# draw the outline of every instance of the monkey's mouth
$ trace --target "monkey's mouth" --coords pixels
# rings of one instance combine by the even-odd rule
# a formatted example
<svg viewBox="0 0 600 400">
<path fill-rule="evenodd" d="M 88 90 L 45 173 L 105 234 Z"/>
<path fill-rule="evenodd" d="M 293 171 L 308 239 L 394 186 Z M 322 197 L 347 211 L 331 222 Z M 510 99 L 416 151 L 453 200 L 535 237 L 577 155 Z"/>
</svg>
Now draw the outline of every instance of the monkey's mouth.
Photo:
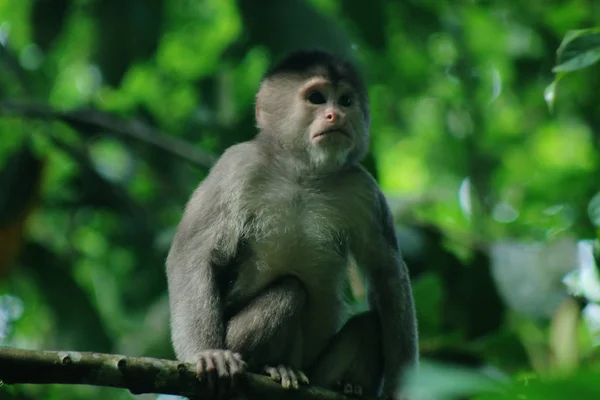
<svg viewBox="0 0 600 400">
<path fill-rule="evenodd" d="M 331 128 L 313 135 L 313 139 L 316 139 L 320 137 L 332 134 L 342 134 L 343 136 L 350 137 L 349 133 L 344 129 L 340 128 Z"/>
</svg>

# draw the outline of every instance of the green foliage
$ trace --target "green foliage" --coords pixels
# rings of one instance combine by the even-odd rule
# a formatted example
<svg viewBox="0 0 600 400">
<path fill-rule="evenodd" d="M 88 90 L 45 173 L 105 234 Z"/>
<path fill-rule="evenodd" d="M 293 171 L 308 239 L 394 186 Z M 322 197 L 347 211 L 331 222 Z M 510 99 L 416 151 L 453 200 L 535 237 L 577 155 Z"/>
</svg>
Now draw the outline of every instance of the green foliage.
<svg viewBox="0 0 600 400">
<path fill-rule="evenodd" d="M 186 199 L 224 148 L 254 136 L 254 95 L 261 76 L 273 60 L 299 47 L 323 47 L 356 59 L 365 73 L 372 104 L 372 145 L 366 165 L 382 185 L 395 214 L 400 242 L 412 276 L 421 332 L 422 356 L 443 364 L 426 362 L 411 386 L 416 393 L 437 398 L 522 399 L 597 398 L 600 290 L 594 241 L 600 231 L 599 143 L 600 125 L 600 15 L 594 2 L 399 2 L 348 0 L 277 1 L 271 0 L 126 1 L 0 1 L 0 344 L 26 348 L 88 350 L 171 358 L 164 260 Z M 83 387 L 0 387 L 12 398 L 132 398 L 122 391 Z M 356 310 L 365 306 L 358 280 L 352 286 Z M 566 295 L 567 290 L 585 303 L 583 310 Z"/>
<path fill-rule="evenodd" d="M 557 51 L 557 59 L 556 66 L 551 70 L 557 74 L 553 83 L 546 89 L 545 96 L 550 107 L 552 107 L 555 99 L 558 82 L 569 73 L 581 70 L 592 66 L 600 61 L 600 28 L 588 29 L 569 31 L 565 36 L 560 46 Z"/>
<path fill-rule="evenodd" d="M 553 72 L 570 72 L 579 70 L 590 66 L 600 61 L 600 28 L 591 29 L 568 32 L 557 52 L 558 56 L 557 61 L 557 65 L 553 68 Z"/>
</svg>

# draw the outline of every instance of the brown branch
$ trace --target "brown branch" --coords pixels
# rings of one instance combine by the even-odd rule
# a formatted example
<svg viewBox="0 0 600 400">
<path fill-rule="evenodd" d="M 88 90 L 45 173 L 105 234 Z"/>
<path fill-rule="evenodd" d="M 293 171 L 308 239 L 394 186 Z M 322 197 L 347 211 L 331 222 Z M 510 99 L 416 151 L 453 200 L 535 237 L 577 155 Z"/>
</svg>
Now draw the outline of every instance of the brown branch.
<svg viewBox="0 0 600 400">
<path fill-rule="evenodd" d="M 164 133 L 148 125 L 136 120 L 127 120 L 110 113 L 98 110 L 90 109 L 67 111 L 60 111 L 44 105 L 39 105 L 9 102 L 0 102 L 0 116 L 20 116 L 34 119 L 51 120 L 60 120 L 70 125 L 76 129 L 81 126 L 90 126 L 96 129 L 112 132 L 133 138 L 154 146 L 198 165 L 209 168 L 213 165 L 217 157 L 214 155 L 196 148 L 188 142 Z"/>
<path fill-rule="evenodd" d="M 109 354 L 71 351 L 43 351 L 25 350 L 7 347 L 0 347 L 0 381 L 5 384 L 81 384 L 129 389 L 133 394 L 154 393 L 185 396 L 202 395 L 204 389 L 194 374 L 194 365 L 177 361 L 140 357 L 130 357 Z M 287 390 L 267 377 L 247 372 L 240 383 L 240 390 L 250 398 L 270 400 L 282 399 L 305 400 L 349 400 L 349 398 L 341 394 L 315 387 L 303 387 L 297 390 Z"/>
</svg>

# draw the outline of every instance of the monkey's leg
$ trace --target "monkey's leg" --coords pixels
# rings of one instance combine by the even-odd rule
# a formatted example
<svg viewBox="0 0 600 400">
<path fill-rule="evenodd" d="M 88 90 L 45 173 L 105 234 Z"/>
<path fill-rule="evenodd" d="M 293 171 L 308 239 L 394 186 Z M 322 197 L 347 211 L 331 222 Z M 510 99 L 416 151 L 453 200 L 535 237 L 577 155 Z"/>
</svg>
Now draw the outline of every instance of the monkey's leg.
<svg viewBox="0 0 600 400">
<path fill-rule="evenodd" d="M 367 395 L 373 396 L 378 395 L 382 381 L 383 361 L 379 320 L 377 314 L 373 311 L 369 311 L 354 316 L 348 320 L 341 330 L 332 338 L 328 345 L 308 371 L 308 375 L 312 384 L 323 387 L 342 391 L 346 394 L 358 396 Z"/>
<path fill-rule="evenodd" d="M 306 376 L 300 371 L 302 352 L 302 337 L 300 329 L 301 314 L 306 301 L 306 293 L 302 283 L 294 276 L 285 276 L 272 283 L 229 319 L 227 327 L 226 345 L 229 350 L 241 353 L 250 370 L 256 372 L 266 372 L 275 380 L 281 383 L 285 388 L 298 387 L 300 383 L 308 383 Z"/>
</svg>

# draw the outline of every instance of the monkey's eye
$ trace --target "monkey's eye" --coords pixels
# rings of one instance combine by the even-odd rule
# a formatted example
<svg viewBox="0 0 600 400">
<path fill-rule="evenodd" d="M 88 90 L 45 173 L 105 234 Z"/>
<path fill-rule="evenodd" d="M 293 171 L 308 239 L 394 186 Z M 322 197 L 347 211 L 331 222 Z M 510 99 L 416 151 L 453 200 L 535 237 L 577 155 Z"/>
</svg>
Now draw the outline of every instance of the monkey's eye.
<svg viewBox="0 0 600 400">
<path fill-rule="evenodd" d="M 343 107 L 350 107 L 352 104 L 352 96 L 348 94 L 345 94 L 340 97 L 338 101 L 339 105 Z"/>
<path fill-rule="evenodd" d="M 322 104 L 326 103 L 326 99 L 324 95 L 321 92 L 317 91 L 313 91 L 308 94 L 307 99 L 311 104 Z"/>
</svg>

